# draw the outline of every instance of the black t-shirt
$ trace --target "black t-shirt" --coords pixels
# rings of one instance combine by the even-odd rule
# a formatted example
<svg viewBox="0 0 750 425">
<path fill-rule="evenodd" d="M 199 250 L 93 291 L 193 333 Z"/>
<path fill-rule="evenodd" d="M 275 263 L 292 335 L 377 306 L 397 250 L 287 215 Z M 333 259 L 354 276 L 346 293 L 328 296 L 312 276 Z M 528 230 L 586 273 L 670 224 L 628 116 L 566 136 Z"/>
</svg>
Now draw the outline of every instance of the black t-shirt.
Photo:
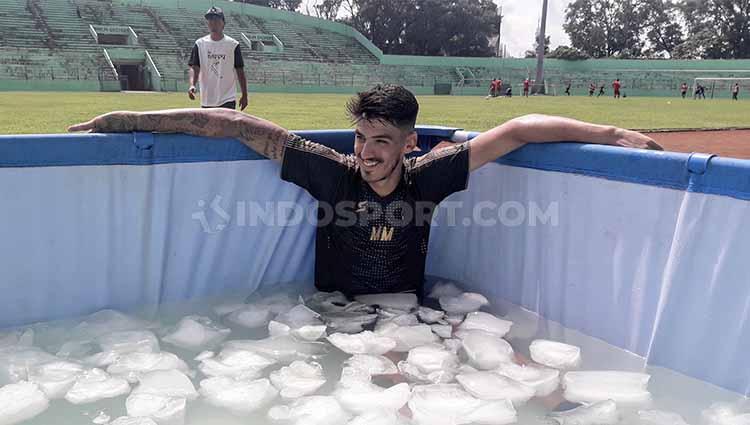
<svg viewBox="0 0 750 425">
<path fill-rule="evenodd" d="M 405 159 L 403 177 L 394 192 L 382 198 L 363 180 L 353 155 L 344 155 L 322 145 L 296 137 L 287 142 L 281 174 L 281 179 L 300 185 L 319 201 L 316 243 L 315 283 L 319 290 L 331 292 L 337 290 L 349 295 L 392 292 L 417 292 L 421 297 L 431 218 L 437 204 L 452 193 L 466 189 L 469 171 L 469 152 L 466 143 L 430 152 L 422 157 Z"/>
</svg>

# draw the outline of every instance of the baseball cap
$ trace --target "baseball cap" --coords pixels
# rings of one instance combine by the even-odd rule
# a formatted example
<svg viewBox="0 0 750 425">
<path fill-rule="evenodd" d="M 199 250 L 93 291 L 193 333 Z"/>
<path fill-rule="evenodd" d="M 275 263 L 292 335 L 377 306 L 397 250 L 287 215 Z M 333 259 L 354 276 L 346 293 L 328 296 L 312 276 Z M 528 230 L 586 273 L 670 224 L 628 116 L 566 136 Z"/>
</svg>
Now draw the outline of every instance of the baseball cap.
<svg viewBox="0 0 750 425">
<path fill-rule="evenodd" d="M 204 16 L 205 16 L 206 20 L 212 17 L 217 17 L 223 19 L 221 20 L 225 20 L 225 17 L 222 9 L 214 6 L 209 9 Z"/>
</svg>

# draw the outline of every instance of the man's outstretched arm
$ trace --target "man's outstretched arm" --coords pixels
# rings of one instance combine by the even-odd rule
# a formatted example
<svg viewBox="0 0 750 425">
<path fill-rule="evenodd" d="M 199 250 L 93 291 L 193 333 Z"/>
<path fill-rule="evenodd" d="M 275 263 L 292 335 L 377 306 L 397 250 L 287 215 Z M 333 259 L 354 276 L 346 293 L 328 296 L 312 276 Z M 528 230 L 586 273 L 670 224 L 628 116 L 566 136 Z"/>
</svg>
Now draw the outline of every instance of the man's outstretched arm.
<svg viewBox="0 0 750 425">
<path fill-rule="evenodd" d="M 483 133 L 468 142 L 470 147 L 470 170 L 472 171 L 528 143 L 561 142 L 577 142 L 599 144 L 646 149 L 663 150 L 660 146 L 652 139 L 640 133 L 610 126 L 606 126 L 587 123 L 567 118 L 541 115 L 529 115 L 516 118 Z"/>
<path fill-rule="evenodd" d="M 290 137 L 290 133 L 283 128 L 269 121 L 239 112 L 227 109 L 219 108 L 215 109 L 181 109 L 141 112 L 118 111 L 98 116 L 89 121 L 71 126 L 67 131 L 81 131 L 107 133 L 142 131 L 146 132 L 185 133 L 198 136 L 236 138 L 258 153 L 270 159 L 278 161 L 282 160 L 285 143 Z"/>
</svg>

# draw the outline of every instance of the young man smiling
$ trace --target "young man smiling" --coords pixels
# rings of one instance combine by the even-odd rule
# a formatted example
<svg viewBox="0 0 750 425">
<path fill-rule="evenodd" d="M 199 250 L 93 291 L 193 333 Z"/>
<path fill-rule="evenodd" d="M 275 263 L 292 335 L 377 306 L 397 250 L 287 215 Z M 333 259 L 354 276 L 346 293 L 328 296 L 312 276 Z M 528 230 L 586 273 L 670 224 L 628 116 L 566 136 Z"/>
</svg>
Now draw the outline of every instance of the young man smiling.
<svg viewBox="0 0 750 425">
<path fill-rule="evenodd" d="M 69 131 L 115 132 L 145 131 L 180 132 L 202 136 L 237 138 L 257 152 L 282 164 L 281 178 L 301 186 L 319 201 L 319 223 L 316 241 L 316 287 L 324 291 L 338 290 L 348 295 L 390 292 L 422 292 L 431 216 L 438 203 L 451 194 L 466 189 L 470 172 L 528 143 L 571 141 L 650 149 L 661 149 L 653 140 L 639 133 L 613 127 L 590 124 L 565 118 L 533 115 L 513 119 L 479 135 L 471 141 L 432 151 L 418 158 L 406 158 L 417 146 L 417 134 L 414 130 L 419 106 L 413 94 L 401 86 L 379 85 L 355 96 L 346 107 L 355 125 L 354 155 L 346 155 L 322 145 L 308 141 L 271 122 L 232 110 L 185 109 L 148 112 L 113 112 L 71 127 Z"/>
</svg>

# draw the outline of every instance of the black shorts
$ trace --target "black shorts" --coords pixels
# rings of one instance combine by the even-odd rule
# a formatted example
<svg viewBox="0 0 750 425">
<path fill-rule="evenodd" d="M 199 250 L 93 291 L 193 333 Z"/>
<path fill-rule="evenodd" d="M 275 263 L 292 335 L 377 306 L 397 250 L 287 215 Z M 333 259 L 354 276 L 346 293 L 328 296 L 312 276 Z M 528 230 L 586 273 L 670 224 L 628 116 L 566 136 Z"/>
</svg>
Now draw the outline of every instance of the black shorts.
<svg viewBox="0 0 750 425">
<path fill-rule="evenodd" d="M 210 106 L 202 106 L 202 108 L 224 108 L 229 109 L 236 110 L 236 101 L 229 101 L 231 102 L 227 102 L 219 106 L 212 107 Z"/>
</svg>

